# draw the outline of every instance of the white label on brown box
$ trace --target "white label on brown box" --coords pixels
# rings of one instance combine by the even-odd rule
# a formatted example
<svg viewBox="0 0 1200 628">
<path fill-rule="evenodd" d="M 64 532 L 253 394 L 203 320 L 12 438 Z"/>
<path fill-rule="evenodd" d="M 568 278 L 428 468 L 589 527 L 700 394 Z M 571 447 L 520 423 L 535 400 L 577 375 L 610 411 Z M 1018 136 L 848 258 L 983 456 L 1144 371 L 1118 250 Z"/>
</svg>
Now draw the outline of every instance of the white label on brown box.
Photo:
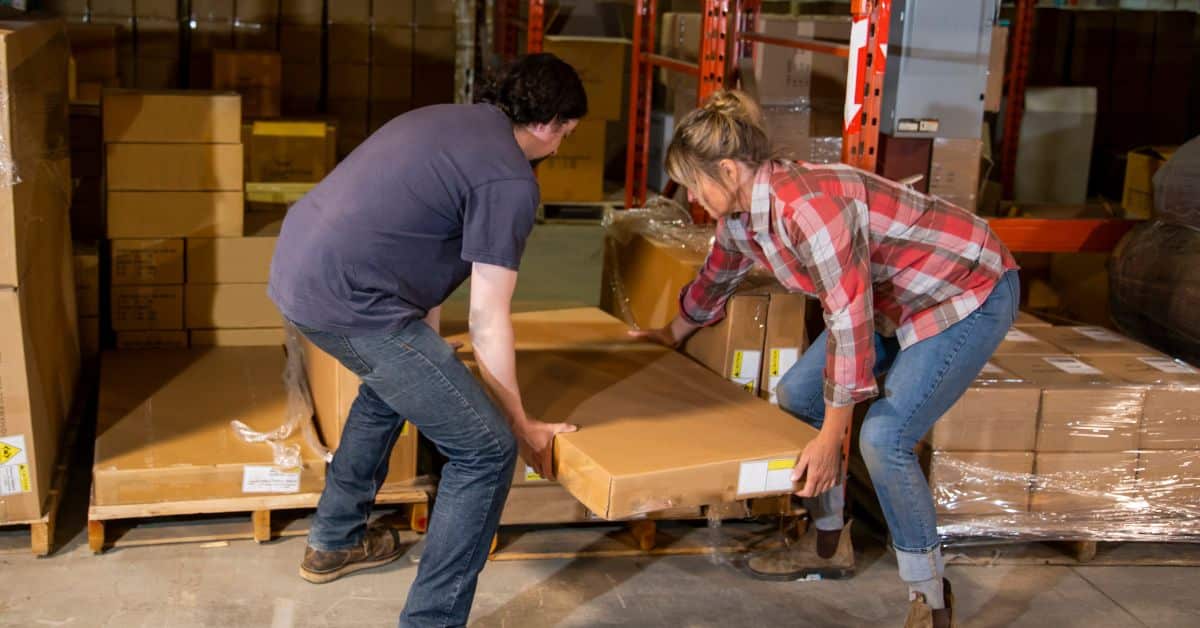
<svg viewBox="0 0 1200 628">
<path fill-rule="evenodd" d="M 1099 342 L 1121 342 L 1123 338 L 1109 330 L 1099 327 L 1073 327 L 1074 331 L 1079 334 L 1086 337 Z"/>
<path fill-rule="evenodd" d="M 1002 375 L 1006 373 L 999 367 L 989 361 L 985 363 L 985 364 L 981 370 L 981 374 L 996 375 Z"/>
<path fill-rule="evenodd" d="M 768 394 L 770 403 L 778 405 L 776 390 L 781 379 L 794 365 L 798 360 L 800 351 L 796 348 L 774 348 L 770 349 L 769 361 Z"/>
<path fill-rule="evenodd" d="M 280 469 L 273 466 L 263 465 L 246 465 L 244 469 L 243 482 L 243 493 L 298 493 L 300 488 L 300 471 L 295 469 Z"/>
<path fill-rule="evenodd" d="M 1012 328 L 1006 334 L 1005 341 L 1012 342 L 1035 342 L 1038 340 L 1031 335 L 1018 329 Z"/>
<path fill-rule="evenodd" d="M 1140 361 L 1164 373 L 1173 374 L 1196 374 L 1200 371 L 1186 364 L 1170 358 L 1164 357 L 1140 357 Z"/>
<path fill-rule="evenodd" d="M 1062 371 L 1072 374 L 1085 375 L 1100 375 L 1103 373 L 1098 369 L 1074 358 L 1060 357 L 1047 357 L 1042 359 Z"/>
<path fill-rule="evenodd" d="M 0 437 L 0 496 L 5 496 L 28 492 L 32 490 L 25 439 L 22 434 L 12 436 Z"/>
<path fill-rule="evenodd" d="M 762 351 L 736 350 L 730 374 L 729 379 L 753 393 L 760 372 Z"/>
<path fill-rule="evenodd" d="M 745 462 L 740 464 L 737 496 L 777 492 L 789 492 L 792 488 L 791 474 L 795 464 L 795 460 L 788 458 L 778 458 Z"/>
</svg>

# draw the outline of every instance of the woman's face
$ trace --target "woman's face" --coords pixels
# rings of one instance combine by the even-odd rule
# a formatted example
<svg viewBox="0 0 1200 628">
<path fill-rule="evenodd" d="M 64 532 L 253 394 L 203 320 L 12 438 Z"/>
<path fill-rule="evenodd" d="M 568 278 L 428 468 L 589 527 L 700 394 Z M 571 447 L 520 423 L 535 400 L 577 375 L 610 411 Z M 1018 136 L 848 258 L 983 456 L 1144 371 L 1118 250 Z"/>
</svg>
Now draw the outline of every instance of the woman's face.
<svg viewBox="0 0 1200 628">
<path fill-rule="evenodd" d="M 701 175 L 695 185 L 688 188 L 688 200 L 699 204 L 716 220 L 733 213 L 744 210 L 744 200 L 749 198 L 749 187 L 752 182 L 752 175 L 747 167 L 732 160 L 725 159 L 718 164 L 720 173 L 725 181 L 718 181 L 708 176 Z"/>
</svg>

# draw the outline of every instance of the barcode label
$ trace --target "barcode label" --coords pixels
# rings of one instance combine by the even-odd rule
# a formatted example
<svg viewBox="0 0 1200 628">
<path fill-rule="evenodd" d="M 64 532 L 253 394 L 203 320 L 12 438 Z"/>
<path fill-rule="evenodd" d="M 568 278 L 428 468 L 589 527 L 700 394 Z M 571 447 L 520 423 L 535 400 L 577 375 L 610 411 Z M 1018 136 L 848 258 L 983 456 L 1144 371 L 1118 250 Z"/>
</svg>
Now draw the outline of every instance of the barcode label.
<svg viewBox="0 0 1200 628">
<path fill-rule="evenodd" d="M 1099 327 L 1074 327 L 1074 331 L 1078 334 L 1098 342 L 1121 342 L 1123 338 L 1109 330 Z"/>
<path fill-rule="evenodd" d="M 1074 358 L 1064 357 L 1047 357 L 1042 359 L 1062 371 L 1070 374 L 1087 375 L 1100 375 L 1103 373 L 1094 367 Z"/>
<path fill-rule="evenodd" d="M 1021 330 L 1013 328 L 1006 332 L 1005 341 L 1010 342 L 1035 342 L 1038 340 L 1031 335 Z"/>
<path fill-rule="evenodd" d="M 1200 371 L 1182 362 L 1166 357 L 1143 357 L 1138 359 L 1147 365 L 1164 373 L 1173 374 L 1193 374 L 1200 373 Z"/>
</svg>

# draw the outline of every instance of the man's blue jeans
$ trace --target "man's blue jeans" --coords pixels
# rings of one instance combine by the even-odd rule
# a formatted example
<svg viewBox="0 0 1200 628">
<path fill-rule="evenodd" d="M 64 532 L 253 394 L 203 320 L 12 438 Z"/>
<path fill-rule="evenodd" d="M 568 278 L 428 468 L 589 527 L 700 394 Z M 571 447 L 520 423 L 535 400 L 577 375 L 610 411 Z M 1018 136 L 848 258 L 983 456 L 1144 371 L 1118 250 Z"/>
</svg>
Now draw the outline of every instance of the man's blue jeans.
<svg viewBox="0 0 1200 628">
<path fill-rule="evenodd" d="M 462 626 L 467 622 L 480 570 L 484 565 L 508 494 L 518 449 L 507 421 L 450 346 L 422 320 L 413 320 L 394 333 L 349 337 L 296 326 L 310 340 L 361 378 L 359 393 L 350 410 L 337 450 L 326 474 L 326 482 L 309 536 L 309 545 L 318 550 L 339 550 L 357 546 L 362 540 L 374 500 L 386 476 L 389 456 L 406 419 L 416 426 L 448 459 L 442 474 L 421 561 L 400 620 L 400 626 Z"/>
<path fill-rule="evenodd" d="M 937 577 L 938 538 L 933 496 L 913 450 L 938 419 L 963 395 L 1010 329 L 1019 308 L 1019 279 L 1016 271 L 1009 271 L 1001 278 L 983 305 L 970 315 L 939 334 L 901 350 L 896 339 L 876 335 L 876 374 L 888 373 L 882 395 L 871 403 L 860 432 L 860 449 L 885 516 L 897 554 L 901 578 L 907 582 L 919 582 Z M 824 420 L 823 377 L 826 360 L 827 335 L 823 332 L 780 382 L 778 392 L 780 407 L 819 429 Z M 844 493 L 840 485 L 806 503 L 818 529 L 831 530 L 841 528 Z"/>
</svg>

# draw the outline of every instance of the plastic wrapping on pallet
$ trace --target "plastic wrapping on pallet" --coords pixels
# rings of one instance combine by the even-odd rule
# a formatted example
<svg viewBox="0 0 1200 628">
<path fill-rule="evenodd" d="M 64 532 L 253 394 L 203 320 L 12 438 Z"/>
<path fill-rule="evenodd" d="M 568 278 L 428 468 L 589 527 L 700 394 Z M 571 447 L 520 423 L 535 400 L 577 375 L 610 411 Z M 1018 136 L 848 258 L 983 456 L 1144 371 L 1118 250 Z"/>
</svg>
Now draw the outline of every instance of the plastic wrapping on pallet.
<svg viewBox="0 0 1200 628">
<path fill-rule="evenodd" d="M 1110 264 L 1110 304 L 1114 320 L 1123 331 L 1159 349 L 1195 364 L 1200 362 L 1200 315 L 1200 273 L 1195 272 L 1200 263 L 1200 229 L 1161 221 L 1156 221 L 1136 227 L 1116 249 Z"/>
<path fill-rule="evenodd" d="M 1180 147 L 1174 154 L 1155 174 L 1153 180 L 1155 216 L 1158 220 L 1200 229 L 1200 136 Z"/>
</svg>

